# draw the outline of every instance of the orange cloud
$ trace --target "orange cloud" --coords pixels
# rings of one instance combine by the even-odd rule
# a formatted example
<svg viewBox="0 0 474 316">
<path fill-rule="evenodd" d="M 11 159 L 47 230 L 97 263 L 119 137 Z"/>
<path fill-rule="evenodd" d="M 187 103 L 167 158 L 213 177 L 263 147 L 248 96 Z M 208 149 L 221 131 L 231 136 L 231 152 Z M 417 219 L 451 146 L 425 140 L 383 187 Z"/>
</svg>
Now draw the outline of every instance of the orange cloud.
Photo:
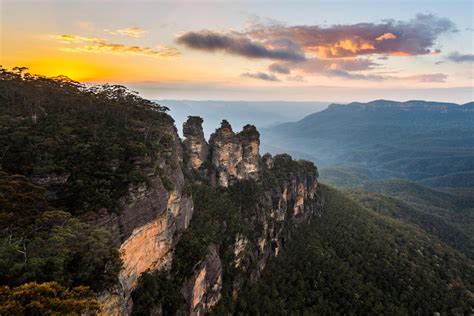
<svg viewBox="0 0 474 316">
<path fill-rule="evenodd" d="M 391 33 L 384 33 L 384 34 L 379 36 L 379 37 L 376 38 L 376 41 L 381 41 L 393 39 L 395 39 L 398 37 L 395 34 Z"/>
<path fill-rule="evenodd" d="M 115 30 L 105 30 L 107 33 L 115 35 L 119 35 L 137 38 L 140 37 L 142 37 L 146 32 L 146 31 L 138 27 L 129 27 L 131 28 L 127 28 Z"/>
<path fill-rule="evenodd" d="M 456 32 L 456 28 L 453 22 L 446 18 L 442 18 L 428 14 L 417 14 L 413 19 L 406 21 L 387 20 L 382 23 L 364 23 L 328 26 L 312 25 L 302 25 L 290 26 L 277 24 L 273 25 L 256 25 L 252 28 L 239 34 L 243 35 L 252 40 L 267 44 L 284 40 L 291 47 L 298 47 L 306 53 L 313 53 L 323 58 L 344 58 L 376 54 L 390 56 L 406 56 L 431 54 L 438 51 L 434 47 L 439 36 L 444 33 Z"/>
<path fill-rule="evenodd" d="M 111 43 L 104 39 L 99 38 L 87 37 L 72 35 L 56 35 L 55 38 L 63 43 L 74 44 L 81 44 L 80 46 L 66 47 L 62 47 L 61 50 L 69 52 L 84 52 L 107 53 L 125 54 L 140 55 L 152 57 L 163 58 L 176 57 L 182 54 L 175 48 L 163 46 L 158 48 L 154 48 L 138 46 L 132 46 L 121 44 Z"/>
<path fill-rule="evenodd" d="M 74 35 L 53 35 L 52 38 L 64 43 L 78 43 L 85 42 L 102 41 L 103 39 L 91 37 L 78 36 Z"/>
</svg>

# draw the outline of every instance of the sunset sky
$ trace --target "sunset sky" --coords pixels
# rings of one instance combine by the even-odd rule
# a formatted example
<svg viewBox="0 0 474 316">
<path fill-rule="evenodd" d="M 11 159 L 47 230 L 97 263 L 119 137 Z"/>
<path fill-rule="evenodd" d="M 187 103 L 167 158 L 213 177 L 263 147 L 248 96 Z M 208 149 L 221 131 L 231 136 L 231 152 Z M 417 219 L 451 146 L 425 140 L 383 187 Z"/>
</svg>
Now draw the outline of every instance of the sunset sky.
<svg viewBox="0 0 474 316">
<path fill-rule="evenodd" d="M 450 101 L 462 103 L 473 100 L 474 64 L 474 51 L 473 1 L 387 1 L 180 1 L 46 1 L 0 0 L 1 20 L 0 64 L 4 67 L 25 66 L 33 73 L 49 76 L 66 75 L 76 80 L 89 83 L 119 83 L 129 86 L 149 98 L 187 99 L 325 101 L 331 102 L 364 101 L 381 98 L 398 100 L 419 99 Z"/>
</svg>

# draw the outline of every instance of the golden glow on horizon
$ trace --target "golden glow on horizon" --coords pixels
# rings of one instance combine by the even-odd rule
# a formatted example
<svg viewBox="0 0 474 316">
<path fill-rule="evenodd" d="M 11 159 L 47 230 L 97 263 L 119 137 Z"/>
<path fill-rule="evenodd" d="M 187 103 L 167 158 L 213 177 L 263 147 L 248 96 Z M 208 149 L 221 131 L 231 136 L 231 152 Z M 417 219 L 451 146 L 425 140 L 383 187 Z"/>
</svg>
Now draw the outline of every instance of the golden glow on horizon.
<svg viewBox="0 0 474 316">
<path fill-rule="evenodd" d="M 218 86 L 228 90 L 249 87 L 259 88 L 328 86 L 353 88 L 358 87 L 388 88 L 413 86 L 441 88 L 472 85 L 472 78 L 458 70 L 442 56 L 427 54 L 418 58 L 403 58 L 413 55 L 398 47 L 389 52 L 382 51 L 378 48 L 399 38 L 394 33 L 379 31 L 365 37 L 351 36 L 343 33 L 333 41 L 316 42 L 320 46 L 305 46 L 302 50 L 309 62 L 300 68 L 283 59 L 267 58 L 250 58 L 217 50 L 193 50 L 175 42 L 177 35 L 190 29 L 198 29 L 202 26 L 173 25 L 168 21 L 168 29 L 145 19 L 142 25 L 135 25 L 138 20 L 118 21 L 109 17 L 107 21 L 99 20 L 97 16 L 83 14 L 78 20 L 64 18 L 51 7 L 44 10 L 42 16 L 31 8 L 28 18 L 23 19 L 21 24 L 14 18 L 3 16 L 0 49 L 2 67 L 27 66 L 32 73 L 48 76 L 66 75 L 74 80 L 91 83 L 112 82 L 137 84 L 174 85 L 178 91 L 186 85 Z M 227 27 L 216 26 L 216 16 L 199 21 L 204 29 L 211 22 L 215 23 L 210 28 L 221 30 L 225 35 Z M 271 72 L 269 65 L 279 63 L 292 69 L 288 72 Z M 260 42 L 269 50 L 280 49 L 280 43 L 266 42 L 264 37 Z M 241 76 L 245 73 L 257 74 L 249 77 Z M 401 56 L 402 58 L 387 58 L 387 56 Z M 235 22 L 235 28 L 239 29 L 239 22 Z M 264 79 L 273 76 L 276 80 Z"/>
<path fill-rule="evenodd" d="M 113 78 L 117 73 L 113 68 L 106 66 L 102 66 L 79 59 L 59 57 L 50 58 L 44 57 L 45 58 L 40 58 L 29 61 L 24 64 L 28 68 L 31 73 L 43 75 L 49 77 L 64 75 L 74 80 L 82 82 L 91 82 L 107 80 L 109 78 Z"/>
</svg>

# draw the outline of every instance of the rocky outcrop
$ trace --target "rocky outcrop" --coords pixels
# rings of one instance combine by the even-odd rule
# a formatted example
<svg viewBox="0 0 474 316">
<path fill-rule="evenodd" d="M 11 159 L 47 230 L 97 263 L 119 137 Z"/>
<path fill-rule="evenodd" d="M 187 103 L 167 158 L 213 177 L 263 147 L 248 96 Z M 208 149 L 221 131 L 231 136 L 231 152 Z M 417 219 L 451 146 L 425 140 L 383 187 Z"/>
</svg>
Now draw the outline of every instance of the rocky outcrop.
<svg viewBox="0 0 474 316">
<path fill-rule="evenodd" d="M 261 179 L 258 185 L 264 188 L 252 210 L 246 210 L 247 214 L 242 220 L 246 232 L 238 232 L 227 245 L 209 245 L 207 253 L 199 262 L 181 287 L 181 293 L 186 303 L 182 310 L 191 315 L 205 315 L 223 298 L 224 282 L 230 282 L 231 296 L 235 299 L 244 283 L 258 280 L 270 257 L 279 255 L 292 231 L 299 223 L 310 221 L 321 210 L 317 196 L 317 170 L 312 163 L 295 161 L 289 155 L 279 155 L 272 157 L 269 153 L 260 158 L 259 147 L 260 143 L 258 130 L 252 125 L 245 126 L 237 135 L 225 119 L 221 125 L 211 137 L 208 146 L 202 131 L 202 119 L 191 116 L 184 125 L 184 149 L 188 159 L 187 170 L 196 170 L 199 175 L 206 177 L 209 184 L 226 187 L 239 180 L 259 179 L 270 175 L 271 179 Z M 149 183 L 136 185 L 130 188 L 128 196 L 124 198 L 123 212 L 119 215 L 105 213 L 94 219 L 96 223 L 109 228 L 115 237 L 124 265 L 120 275 L 121 287 L 112 293 L 106 293 L 100 298 L 103 303 L 103 315 L 121 315 L 130 313 L 132 304 L 129 293 L 136 287 L 139 276 L 144 272 L 156 270 L 167 270 L 171 267 L 174 249 L 181 233 L 188 227 L 193 211 L 193 201 L 185 192 L 185 180 L 179 164 L 169 164 L 170 161 L 181 162 L 183 155 L 176 132 L 171 135 L 172 141 L 165 155 L 156 164 L 159 171 L 149 170 Z M 225 280 L 222 272 L 232 269 L 232 280 Z M 232 254 L 230 258 L 220 256 L 219 249 Z M 172 182 L 172 189 L 168 186 L 165 182 Z"/>
<path fill-rule="evenodd" d="M 259 167 L 260 163 L 260 152 L 259 154 L 260 138 L 259 140 L 260 135 L 257 130 L 255 126 L 251 125 L 247 125 L 243 127 L 243 131 L 238 134 L 242 149 L 242 162 L 240 170 L 239 168 L 238 179 L 256 179 L 258 176 Z"/>
<path fill-rule="evenodd" d="M 187 304 L 189 315 L 204 315 L 214 307 L 218 303 L 221 298 L 222 280 L 222 263 L 218 253 L 218 248 L 214 245 L 209 246 L 208 254 L 204 260 L 199 265 L 193 277 L 186 282 L 181 291 L 181 292 Z"/>
<path fill-rule="evenodd" d="M 185 138 L 183 142 L 188 156 L 188 168 L 199 169 L 204 162 L 207 161 L 209 153 L 209 147 L 204 137 L 203 129 L 202 127 L 203 119 L 199 117 L 195 116 L 190 116 L 187 121 L 183 125 L 183 134 Z"/>
<path fill-rule="evenodd" d="M 230 124 L 225 120 L 223 120 L 220 127 L 211 135 L 209 143 L 210 143 L 212 155 L 211 161 L 216 170 L 217 184 L 220 186 L 227 187 L 230 181 L 237 178 L 240 173 L 237 169 L 242 168 L 242 149 L 239 137 L 234 133 Z"/>
<path fill-rule="evenodd" d="M 257 280 L 264 269 L 270 256 L 278 256 L 284 246 L 286 241 L 291 235 L 291 231 L 301 223 L 309 222 L 313 218 L 319 216 L 321 211 L 320 202 L 317 198 L 318 176 L 317 170 L 312 163 L 306 162 L 309 166 L 303 166 L 304 163 L 295 161 L 288 155 L 278 155 L 273 158 L 268 154 L 262 158 L 262 164 L 271 170 L 275 168 L 276 173 L 281 175 L 275 184 L 265 190 L 254 210 L 254 215 L 248 224 L 256 233 L 251 240 L 241 237 L 237 238 L 234 247 L 236 256 L 235 265 L 242 272 L 242 276 L 234 281 L 234 292 L 236 296 L 244 279 Z"/>
<path fill-rule="evenodd" d="M 274 157 L 266 153 L 258 163 L 266 169 L 260 176 L 262 181 L 257 184 L 263 191 L 252 198 L 257 198 L 254 205 L 249 209 L 242 210 L 240 221 L 241 230 L 233 235 L 228 236 L 228 241 L 220 245 L 210 247 L 207 254 L 195 268 L 192 275 L 185 283 L 181 291 L 187 303 L 186 308 L 191 315 L 202 315 L 211 309 L 215 301 L 226 295 L 232 299 L 236 299 L 244 283 L 257 281 L 264 270 L 270 257 L 279 255 L 284 248 L 287 240 L 291 238 L 292 233 L 300 224 L 308 222 L 321 215 L 321 205 L 317 196 L 318 184 L 317 180 L 318 174 L 316 167 L 311 162 L 295 161 L 288 155 L 278 155 Z M 217 277 L 215 273 L 210 273 L 214 277 L 209 277 L 210 262 L 221 262 L 214 265 L 214 272 L 217 266 L 222 265 L 224 271 L 233 271 L 223 276 L 223 280 Z M 220 254 L 216 252 L 217 246 L 220 250 Z"/>
<path fill-rule="evenodd" d="M 183 127 L 183 134 L 186 136 L 185 145 L 186 152 L 189 157 L 188 167 L 196 170 L 200 169 L 206 159 L 210 151 L 210 156 L 207 161 L 213 166 L 213 170 L 204 170 L 205 177 L 208 177 L 210 182 L 222 187 L 226 187 L 237 180 L 248 179 L 257 179 L 260 166 L 260 158 L 259 147 L 260 143 L 258 130 L 252 125 L 246 125 L 241 132 L 237 134 L 233 131 L 231 126 L 228 121 L 223 120 L 220 127 L 211 135 L 208 146 L 204 139 L 202 128 L 202 119 L 198 117 L 190 117 Z"/>
</svg>

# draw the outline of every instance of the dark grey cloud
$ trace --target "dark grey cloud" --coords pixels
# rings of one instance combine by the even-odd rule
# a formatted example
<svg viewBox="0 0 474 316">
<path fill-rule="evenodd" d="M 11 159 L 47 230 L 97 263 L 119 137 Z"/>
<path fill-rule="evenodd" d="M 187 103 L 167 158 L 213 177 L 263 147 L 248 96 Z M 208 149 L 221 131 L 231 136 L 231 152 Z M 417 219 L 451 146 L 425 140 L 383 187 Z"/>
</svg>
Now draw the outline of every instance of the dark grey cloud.
<svg viewBox="0 0 474 316">
<path fill-rule="evenodd" d="M 252 73 L 250 73 L 246 72 L 248 73 L 243 73 L 242 76 L 245 77 L 267 81 L 280 81 L 276 76 L 271 74 L 267 74 L 262 72 Z"/>
<path fill-rule="evenodd" d="M 458 52 L 453 52 L 448 56 L 448 60 L 458 63 L 467 62 L 474 62 L 474 54 L 461 54 Z"/>
<path fill-rule="evenodd" d="M 212 31 L 202 31 L 198 32 L 189 32 L 182 35 L 177 38 L 177 42 L 191 48 L 210 52 L 217 51 L 223 51 L 228 53 L 249 58 L 263 58 L 286 61 L 301 61 L 305 60 L 303 52 L 298 50 L 293 46 L 270 48 L 259 42 L 239 34 L 235 33 L 223 34 Z"/>
<path fill-rule="evenodd" d="M 290 74 L 290 68 L 282 64 L 276 63 L 272 64 L 268 67 L 268 68 L 270 72 L 282 74 Z"/>
</svg>

